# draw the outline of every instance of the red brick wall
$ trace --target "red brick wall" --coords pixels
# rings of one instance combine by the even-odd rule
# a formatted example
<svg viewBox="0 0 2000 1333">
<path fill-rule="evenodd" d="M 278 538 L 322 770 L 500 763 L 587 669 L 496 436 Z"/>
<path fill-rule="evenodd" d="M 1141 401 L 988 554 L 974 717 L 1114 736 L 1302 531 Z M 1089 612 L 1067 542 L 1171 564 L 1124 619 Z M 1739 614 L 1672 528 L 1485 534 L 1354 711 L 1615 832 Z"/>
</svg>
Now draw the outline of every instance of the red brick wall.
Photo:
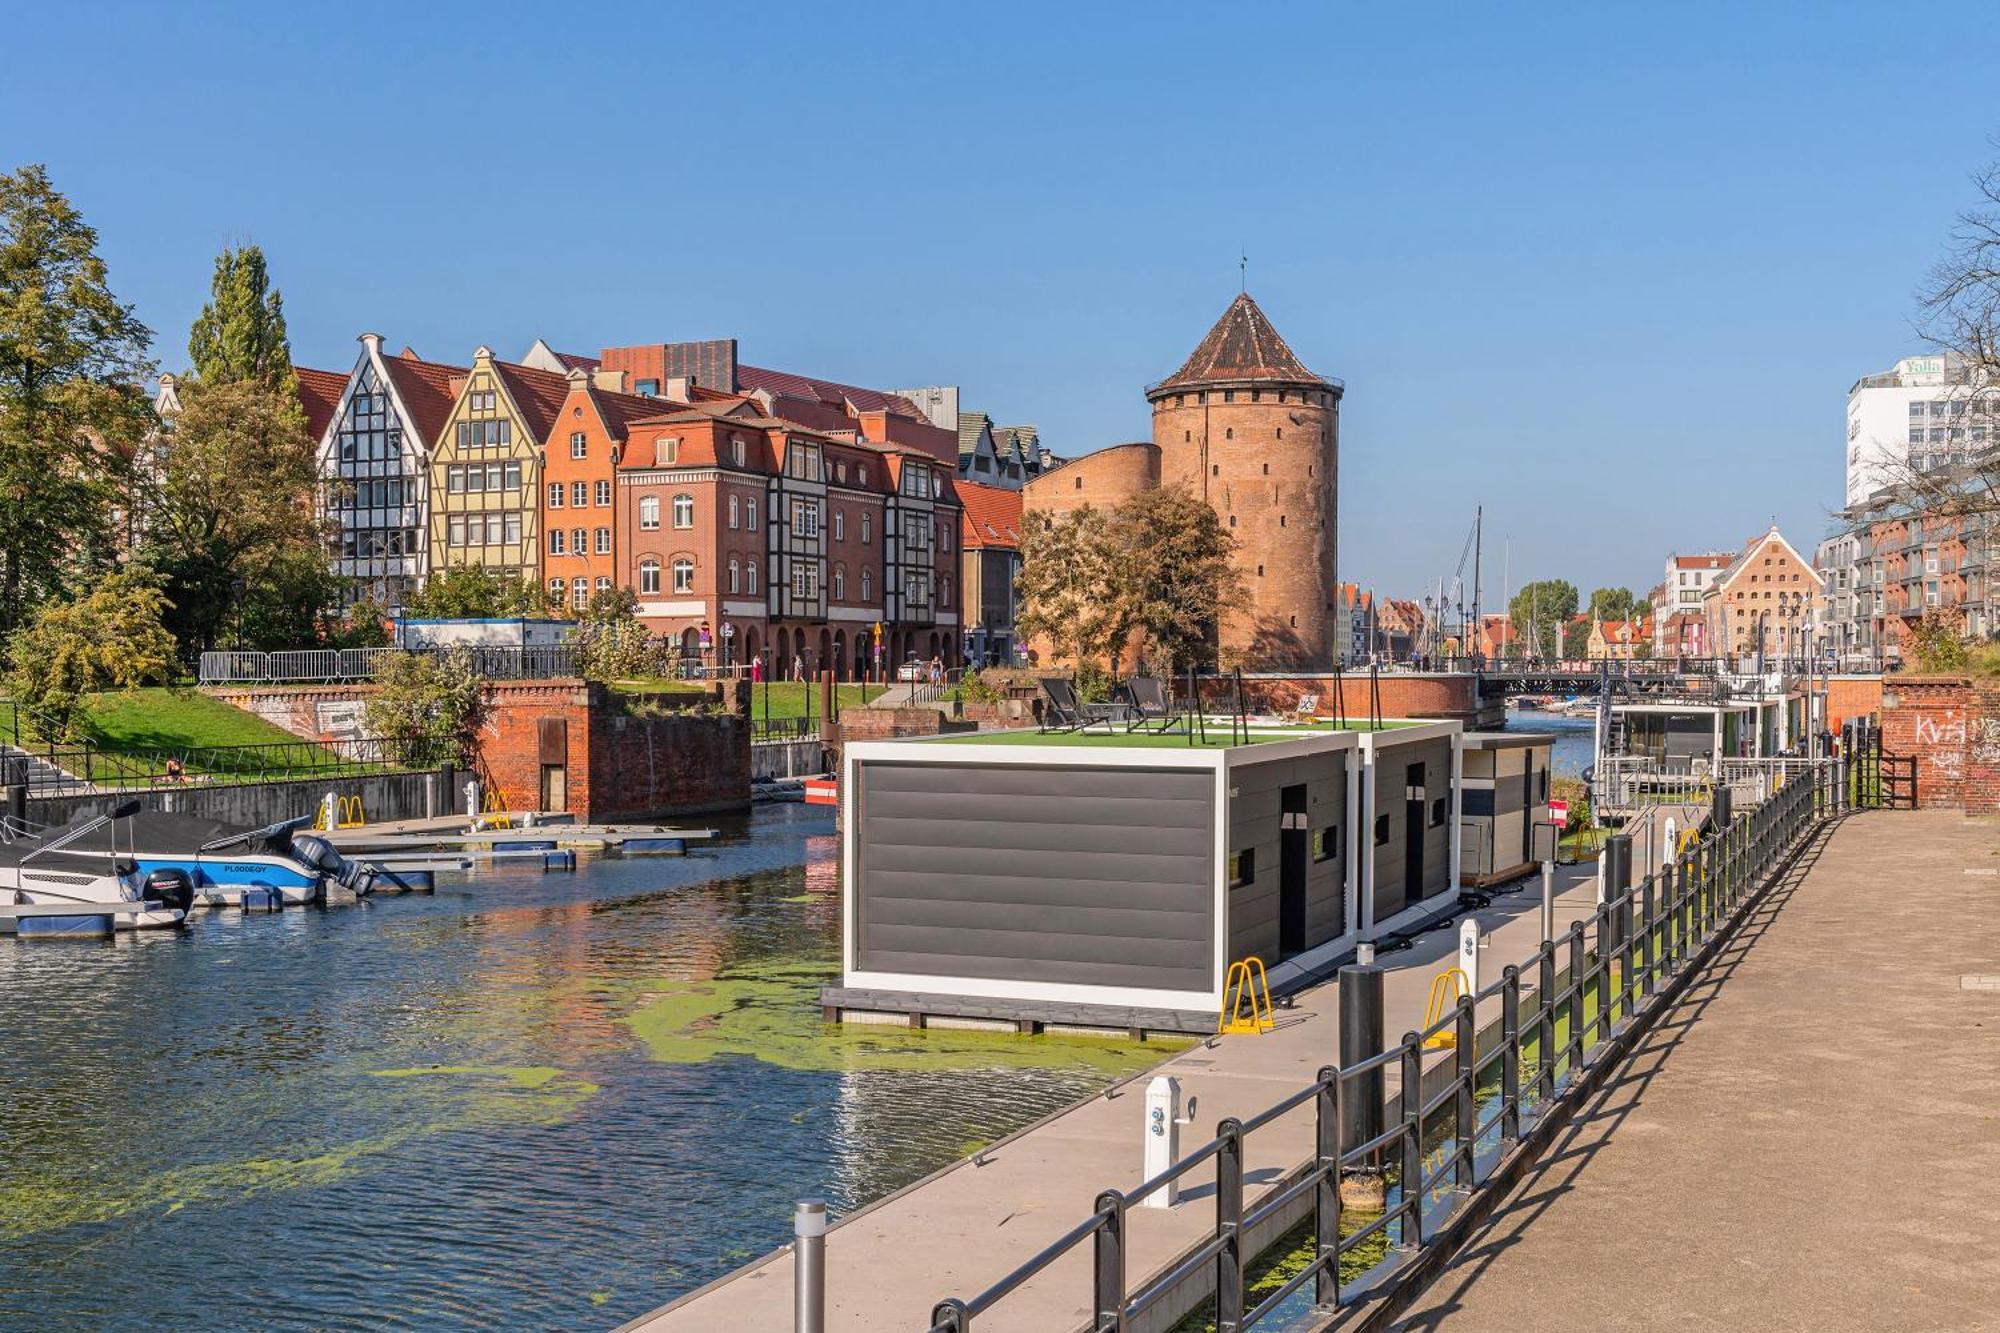
<svg viewBox="0 0 2000 1333">
<path fill-rule="evenodd" d="M 590 817 L 590 775 L 591 688 L 580 680 L 497 682 L 488 687 L 486 713 L 479 732 L 475 761 L 488 793 L 496 792 L 512 811 L 541 808 L 540 724 L 543 718 L 562 718 L 567 725 L 567 810 L 581 819 Z"/>
<path fill-rule="evenodd" d="M 1883 699 L 1883 679 L 1878 676 L 1858 676 L 1854 677 L 1831 677 L 1827 683 L 1827 698 L 1828 730 L 1839 733 L 1843 723 L 1849 719 L 1872 716 L 1881 710 Z"/>
<path fill-rule="evenodd" d="M 1898 677 L 1884 684 L 1882 718 L 1884 751 L 1897 756 L 1916 756 L 1918 803 L 1924 807 L 1959 807 L 1965 800 L 1966 763 L 1974 697 L 1969 681 L 1953 677 Z"/>
<path fill-rule="evenodd" d="M 596 821 L 743 810 L 748 808 L 751 761 L 748 723 L 739 717 L 686 715 L 634 716 L 612 708 L 594 712 L 589 730 L 589 799 L 581 817 Z"/>
<path fill-rule="evenodd" d="M 1473 718 L 1479 710 L 1471 675 L 1423 675 L 1395 673 L 1380 675 L 1376 696 L 1382 718 Z M 1344 675 L 1337 681 L 1331 675 L 1245 678 L 1243 685 L 1247 703 L 1254 711 L 1291 710 L 1306 693 L 1319 696 L 1315 711 L 1321 716 L 1336 716 L 1342 703 L 1349 720 L 1368 717 L 1371 706 L 1370 682 L 1366 674 Z M 1204 681 L 1205 696 L 1213 706 L 1222 700 L 1216 691 L 1232 689 L 1225 681 Z"/>
<path fill-rule="evenodd" d="M 1969 718 L 1963 788 L 1964 807 L 1968 815 L 2000 814 L 2000 681 L 1982 680 L 1971 685 L 1970 694 L 1973 716 Z"/>
</svg>

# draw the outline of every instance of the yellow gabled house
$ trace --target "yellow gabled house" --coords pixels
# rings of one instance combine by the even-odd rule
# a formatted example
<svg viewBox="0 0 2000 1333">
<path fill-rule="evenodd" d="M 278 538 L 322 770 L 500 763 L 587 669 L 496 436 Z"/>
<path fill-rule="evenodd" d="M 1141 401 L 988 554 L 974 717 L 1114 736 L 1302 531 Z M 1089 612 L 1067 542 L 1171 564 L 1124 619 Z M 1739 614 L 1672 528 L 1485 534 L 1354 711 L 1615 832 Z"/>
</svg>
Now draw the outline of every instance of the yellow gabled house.
<svg viewBox="0 0 2000 1333">
<path fill-rule="evenodd" d="M 454 565 L 480 565 L 504 577 L 541 580 L 540 494 L 543 452 L 568 390 L 565 375 L 495 359 L 491 349 L 481 346 L 460 383 L 449 415 L 431 455 L 428 543 L 430 570 L 435 573 Z"/>
</svg>

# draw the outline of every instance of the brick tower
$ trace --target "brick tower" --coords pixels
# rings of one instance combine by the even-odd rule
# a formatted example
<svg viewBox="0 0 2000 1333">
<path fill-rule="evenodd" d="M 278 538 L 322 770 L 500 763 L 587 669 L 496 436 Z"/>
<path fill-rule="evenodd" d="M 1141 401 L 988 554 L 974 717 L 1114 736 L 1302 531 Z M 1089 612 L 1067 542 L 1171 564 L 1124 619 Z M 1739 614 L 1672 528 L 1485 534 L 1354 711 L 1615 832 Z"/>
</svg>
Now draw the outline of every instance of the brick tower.
<svg viewBox="0 0 2000 1333">
<path fill-rule="evenodd" d="M 1299 361 L 1247 293 L 1236 298 L 1178 371 L 1146 391 L 1153 410 L 1153 439 L 1160 452 L 1161 485 L 1183 484 L 1208 501 L 1238 541 L 1237 557 L 1247 594 L 1244 604 L 1219 627 L 1220 646 L 1240 651 L 1248 664 L 1276 667 L 1327 669 L 1337 660 L 1335 597 L 1336 577 L 1338 420 L 1342 383 L 1313 373 Z"/>
</svg>

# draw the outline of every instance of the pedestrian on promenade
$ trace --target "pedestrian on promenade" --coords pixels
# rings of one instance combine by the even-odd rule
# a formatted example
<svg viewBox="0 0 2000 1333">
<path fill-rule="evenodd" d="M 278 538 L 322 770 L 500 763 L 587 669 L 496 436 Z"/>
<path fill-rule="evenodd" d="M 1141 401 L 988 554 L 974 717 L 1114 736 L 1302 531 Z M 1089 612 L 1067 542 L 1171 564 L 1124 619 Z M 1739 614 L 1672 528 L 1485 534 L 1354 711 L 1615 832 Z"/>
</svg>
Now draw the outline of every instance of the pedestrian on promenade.
<svg viewBox="0 0 2000 1333">
<path fill-rule="evenodd" d="M 805 681 L 805 668 L 802 655 L 795 654 L 792 670 L 794 681 Z"/>
<path fill-rule="evenodd" d="M 750 678 L 753 683 L 761 683 L 764 679 L 764 664 L 760 653 L 753 656 L 750 666 Z"/>
</svg>

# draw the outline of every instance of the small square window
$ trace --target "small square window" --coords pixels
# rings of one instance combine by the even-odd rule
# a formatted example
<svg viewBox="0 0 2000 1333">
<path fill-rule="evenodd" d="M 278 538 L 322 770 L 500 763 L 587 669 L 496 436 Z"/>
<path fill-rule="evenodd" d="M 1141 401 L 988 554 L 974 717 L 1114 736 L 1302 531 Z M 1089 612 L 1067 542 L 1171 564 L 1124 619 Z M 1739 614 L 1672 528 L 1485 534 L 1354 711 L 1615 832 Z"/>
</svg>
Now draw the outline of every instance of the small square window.
<svg viewBox="0 0 2000 1333">
<path fill-rule="evenodd" d="M 1326 861 L 1338 858 L 1342 853 L 1342 831 L 1340 826 L 1332 825 L 1319 830 L 1314 841 L 1314 860 L 1319 861 Z"/>
<path fill-rule="evenodd" d="M 1255 876 L 1254 849 L 1246 849 L 1232 855 L 1228 861 L 1229 887 L 1234 888 L 1246 885 L 1254 881 Z"/>
<path fill-rule="evenodd" d="M 1389 817 L 1385 814 L 1376 815 L 1374 827 L 1374 843 L 1378 846 L 1388 845 L 1389 837 Z"/>
<path fill-rule="evenodd" d="M 1447 821 L 1448 803 L 1446 797 L 1437 797 L 1430 802 L 1429 821 L 1431 827 L 1440 827 Z"/>
</svg>

